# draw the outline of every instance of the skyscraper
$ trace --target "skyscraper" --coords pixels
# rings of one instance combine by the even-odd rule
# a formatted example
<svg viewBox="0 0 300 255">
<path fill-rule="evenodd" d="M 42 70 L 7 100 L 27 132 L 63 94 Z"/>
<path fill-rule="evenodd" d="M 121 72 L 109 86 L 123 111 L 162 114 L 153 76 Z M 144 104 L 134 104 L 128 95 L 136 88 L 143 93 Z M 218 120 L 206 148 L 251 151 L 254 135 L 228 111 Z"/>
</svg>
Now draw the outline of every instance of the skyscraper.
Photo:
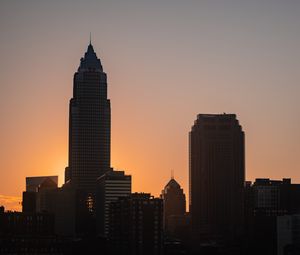
<svg viewBox="0 0 300 255">
<path fill-rule="evenodd" d="M 100 59 L 98 59 L 91 43 L 90 43 L 84 56 L 81 60 L 78 70 L 74 75 L 73 86 L 73 97 L 70 101 L 69 116 L 69 164 L 66 169 L 65 178 L 66 182 L 70 181 L 77 188 L 89 193 L 95 193 L 96 182 L 97 178 L 103 175 L 106 171 L 110 169 L 110 101 L 107 97 L 107 79 L 106 74 L 103 70 Z"/>
<path fill-rule="evenodd" d="M 241 235 L 243 223 L 243 191 L 245 174 L 244 143 L 244 134 L 235 114 L 199 114 L 194 124 L 190 133 L 189 151 L 190 163 L 190 205 L 192 229 L 195 238 L 213 242 L 233 241 Z"/>
<path fill-rule="evenodd" d="M 185 218 L 186 208 L 186 202 L 185 195 L 182 188 L 181 187 L 177 181 L 172 177 L 163 190 L 162 189 L 161 198 L 163 199 L 164 215 L 164 228 L 166 233 L 175 232 L 171 230 L 175 228 L 179 225 L 180 222 L 184 222 Z M 172 220 L 175 218 L 177 220 Z M 176 224 L 174 227 L 174 223 Z"/>
</svg>

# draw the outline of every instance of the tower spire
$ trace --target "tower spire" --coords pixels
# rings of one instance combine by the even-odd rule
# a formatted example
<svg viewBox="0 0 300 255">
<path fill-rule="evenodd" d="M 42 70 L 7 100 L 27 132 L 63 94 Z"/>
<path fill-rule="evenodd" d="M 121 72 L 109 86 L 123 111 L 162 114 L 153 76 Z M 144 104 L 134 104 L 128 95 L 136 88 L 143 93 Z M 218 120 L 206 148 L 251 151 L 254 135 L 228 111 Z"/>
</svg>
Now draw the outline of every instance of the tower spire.
<svg viewBox="0 0 300 255">
<path fill-rule="evenodd" d="M 174 170 L 172 168 L 171 173 L 171 179 L 174 179 Z"/>
<path fill-rule="evenodd" d="M 91 40 L 92 36 L 91 35 L 91 31 L 90 33 L 90 43 L 89 43 L 91 46 Z"/>
</svg>

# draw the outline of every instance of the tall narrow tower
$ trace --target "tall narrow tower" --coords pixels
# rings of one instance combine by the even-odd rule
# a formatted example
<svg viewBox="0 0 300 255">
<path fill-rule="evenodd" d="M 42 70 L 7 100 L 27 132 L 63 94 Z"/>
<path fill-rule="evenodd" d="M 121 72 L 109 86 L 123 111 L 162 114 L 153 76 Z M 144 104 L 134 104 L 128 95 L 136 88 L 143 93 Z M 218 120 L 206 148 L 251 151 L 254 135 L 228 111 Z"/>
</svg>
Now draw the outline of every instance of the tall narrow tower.
<svg viewBox="0 0 300 255">
<path fill-rule="evenodd" d="M 180 234 L 176 236 L 176 232 L 180 232 L 183 228 L 186 221 L 185 212 L 186 214 L 186 201 L 184 192 L 179 183 L 172 176 L 171 180 L 167 184 L 162 191 L 161 196 L 163 200 L 164 214 L 164 229 L 166 234 L 170 236 L 175 236 L 173 237 L 180 236 Z"/>
<path fill-rule="evenodd" d="M 74 75 L 73 86 L 73 97 L 70 101 L 69 116 L 69 164 L 66 169 L 65 178 L 65 182 L 70 181 L 76 188 L 93 193 L 95 192 L 96 182 L 97 178 L 104 174 L 110 167 L 110 114 L 110 101 L 107 97 L 107 79 L 106 74 L 103 70 L 101 63 L 96 54 L 90 41 L 90 43 L 84 56 L 80 61 L 80 65 L 77 71 Z"/>
<path fill-rule="evenodd" d="M 235 114 L 199 114 L 194 124 L 190 133 L 190 206 L 193 235 L 203 240 L 216 242 L 231 241 L 237 240 L 241 235 L 243 223 L 243 190 L 245 174 L 244 143 L 244 134 Z"/>
</svg>

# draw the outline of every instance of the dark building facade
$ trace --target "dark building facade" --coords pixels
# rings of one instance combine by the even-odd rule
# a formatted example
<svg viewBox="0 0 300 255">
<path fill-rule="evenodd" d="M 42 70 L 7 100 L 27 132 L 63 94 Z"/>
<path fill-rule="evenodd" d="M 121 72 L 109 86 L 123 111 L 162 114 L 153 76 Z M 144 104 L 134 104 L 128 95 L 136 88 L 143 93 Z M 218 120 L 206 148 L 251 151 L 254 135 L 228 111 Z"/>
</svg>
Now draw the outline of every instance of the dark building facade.
<svg viewBox="0 0 300 255">
<path fill-rule="evenodd" d="M 65 174 L 66 182 L 71 181 L 76 188 L 84 190 L 89 193 L 95 193 L 96 182 L 97 178 L 103 175 L 110 167 L 110 101 L 107 97 L 107 79 L 106 74 L 103 70 L 100 60 L 94 51 L 93 47 L 90 43 L 84 57 L 81 58 L 80 65 L 74 76 L 73 85 L 73 97 L 70 101 L 69 118 L 69 163 Z"/>
<path fill-rule="evenodd" d="M 77 188 L 69 182 L 61 188 L 56 187 L 58 179 L 57 176 L 42 176 L 38 177 L 26 177 L 26 190 L 23 194 L 22 208 L 23 214 L 18 215 L 15 217 L 28 219 L 24 216 L 46 213 L 53 215 L 54 225 L 54 233 L 60 236 L 82 236 L 88 234 L 95 233 L 96 229 L 96 221 L 92 205 L 94 202 L 93 198 L 85 191 Z M 29 219 L 33 219 L 31 216 Z M 42 217 L 38 217 L 39 220 Z"/>
<path fill-rule="evenodd" d="M 162 189 L 161 198 L 163 199 L 164 215 L 164 227 L 165 233 L 171 236 L 180 236 L 180 232 L 186 227 L 186 199 L 183 190 L 177 181 L 172 177 L 163 190 Z"/>
<path fill-rule="evenodd" d="M 282 252 L 283 245 L 279 245 L 277 241 L 279 234 L 284 237 L 284 233 L 286 232 L 285 220 L 292 222 L 293 217 L 287 217 L 290 216 L 300 214 L 300 184 L 292 184 L 291 179 L 285 178 L 281 180 L 271 180 L 267 178 L 258 178 L 254 183 L 248 182 L 247 183 L 245 191 L 245 223 L 247 246 L 248 254 L 259 254 L 270 255 L 278 253 L 276 252 Z M 281 233 L 278 230 L 278 218 L 283 220 L 280 225 Z M 276 247 L 281 246 L 280 251 Z M 295 243 L 290 242 L 291 245 Z M 284 242 L 281 239 L 280 242 Z"/>
<path fill-rule="evenodd" d="M 43 196 L 41 196 L 41 191 L 47 190 L 50 189 L 56 189 L 58 186 L 58 176 L 39 176 L 37 177 L 26 177 L 26 190 L 23 194 L 22 205 L 22 211 L 28 213 L 32 213 L 39 212 L 43 211 L 43 205 L 45 201 L 43 200 Z"/>
<path fill-rule="evenodd" d="M 42 198 L 43 204 L 43 211 L 49 212 L 55 214 L 55 233 L 61 236 L 81 236 L 91 235 L 95 234 L 96 230 L 96 221 L 93 206 L 90 205 L 90 200 L 93 200 L 89 194 L 83 190 L 80 190 L 70 184 L 69 185 L 65 185 L 61 188 L 53 189 L 42 190 L 37 194 Z"/>
<path fill-rule="evenodd" d="M 25 191 L 23 192 L 22 203 L 22 212 L 27 213 L 32 213 L 36 212 L 37 208 L 36 201 L 37 203 L 37 192 L 29 192 Z"/>
<path fill-rule="evenodd" d="M 264 211 L 268 215 L 277 214 L 275 215 L 284 214 L 295 214 L 300 213 L 300 184 L 292 184 L 290 178 L 285 178 L 281 180 L 271 180 L 267 178 L 257 178 L 251 186 L 251 190 L 253 198 L 254 213 L 258 213 L 260 211 Z"/>
<path fill-rule="evenodd" d="M 162 199 L 152 197 L 150 194 L 140 193 L 134 193 L 127 197 L 120 198 L 116 201 L 110 203 L 110 218 L 109 237 L 112 247 L 113 254 L 139 254 L 143 255 L 150 254 L 148 255 L 162 254 L 163 242 L 163 206 Z"/>
<path fill-rule="evenodd" d="M 199 114 L 195 122 L 189 135 L 189 147 L 190 206 L 192 230 L 193 237 L 197 243 L 201 242 L 220 243 L 224 242 L 229 243 L 234 242 L 241 237 L 243 226 L 243 195 L 245 175 L 245 162 L 244 133 L 235 114 L 227 114 Z"/>
<path fill-rule="evenodd" d="M 5 212 L 3 206 L 0 206 L 0 254 L 21 254 L 25 255 L 40 254 L 51 254 L 55 255 L 70 254 L 93 254 L 97 253 L 104 254 L 110 254 L 106 247 L 106 242 L 104 239 L 93 237 L 73 238 L 68 236 L 58 235 L 55 230 L 57 222 L 55 220 L 54 214 L 43 212 L 44 213 Z M 68 222 L 68 215 L 63 220 Z"/>
<path fill-rule="evenodd" d="M 56 187 L 58 186 L 58 176 L 36 176 L 32 177 L 26 177 L 26 191 L 31 192 L 38 192 L 41 187 L 46 186 L 51 186 L 49 185 Z"/>
<path fill-rule="evenodd" d="M 109 229 L 109 204 L 114 201 L 117 201 L 119 197 L 129 196 L 131 193 L 131 175 L 125 175 L 125 171 L 115 171 L 109 170 L 105 174 L 98 178 L 97 182 L 96 197 L 96 209 L 97 227 L 97 231 L 100 236 L 105 236 L 107 237 Z"/>
<path fill-rule="evenodd" d="M 294 215 L 290 215 L 278 216 L 277 219 L 277 255 L 293 255 L 300 254 L 300 214 L 296 214 Z"/>
<path fill-rule="evenodd" d="M 7 235 L 5 236 L 24 235 L 30 236 L 49 235 L 54 235 L 54 215 L 46 212 L 42 213 L 38 213 L 4 212 L 0 212 L 0 236 Z"/>
<path fill-rule="evenodd" d="M 47 213 L 4 212 L 4 208 L 0 206 L 0 254 L 63 254 L 60 246 L 58 245 L 57 240 L 54 234 L 54 215 Z"/>
</svg>

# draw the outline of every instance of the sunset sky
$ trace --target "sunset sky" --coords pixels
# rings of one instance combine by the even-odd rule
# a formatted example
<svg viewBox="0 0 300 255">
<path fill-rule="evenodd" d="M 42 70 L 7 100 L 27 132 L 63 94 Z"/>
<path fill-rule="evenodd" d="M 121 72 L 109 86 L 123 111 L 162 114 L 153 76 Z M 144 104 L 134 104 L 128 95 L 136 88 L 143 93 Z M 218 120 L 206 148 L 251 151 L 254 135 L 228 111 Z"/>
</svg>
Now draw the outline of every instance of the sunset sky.
<svg viewBox="0 0 300 255">
<path fill-rule="evenodd" d="M 20 208 L 19 201 L 25 186 L 25 176 L 59 175 L 59 185 L 64 182 L 64 169 L 67 165 L 68 153 L 68 106 L 72 93 L 72 78 L 88 45 L 91 31 L 93 45 L 108 77 L 108 88 L 112 111 L 112 166 L 132 175 L 134 191 L 150 192 L 157 196 L 168 181 L 173 168 L 175 177 L 188 195 L 188 133 L 198 113 L 236 113 L 246 135 L 246 172 L 247 180 L 263 177 L 278 179 L 289 176 L 293 182 L 300 182 L 300 0 L 294 0 L 87 0 L 62 0 L 58 1 L 32 0 L 23 1 L 1 0 L 0 9 L 0 203 L 13 210 Z"/>
</svg>

